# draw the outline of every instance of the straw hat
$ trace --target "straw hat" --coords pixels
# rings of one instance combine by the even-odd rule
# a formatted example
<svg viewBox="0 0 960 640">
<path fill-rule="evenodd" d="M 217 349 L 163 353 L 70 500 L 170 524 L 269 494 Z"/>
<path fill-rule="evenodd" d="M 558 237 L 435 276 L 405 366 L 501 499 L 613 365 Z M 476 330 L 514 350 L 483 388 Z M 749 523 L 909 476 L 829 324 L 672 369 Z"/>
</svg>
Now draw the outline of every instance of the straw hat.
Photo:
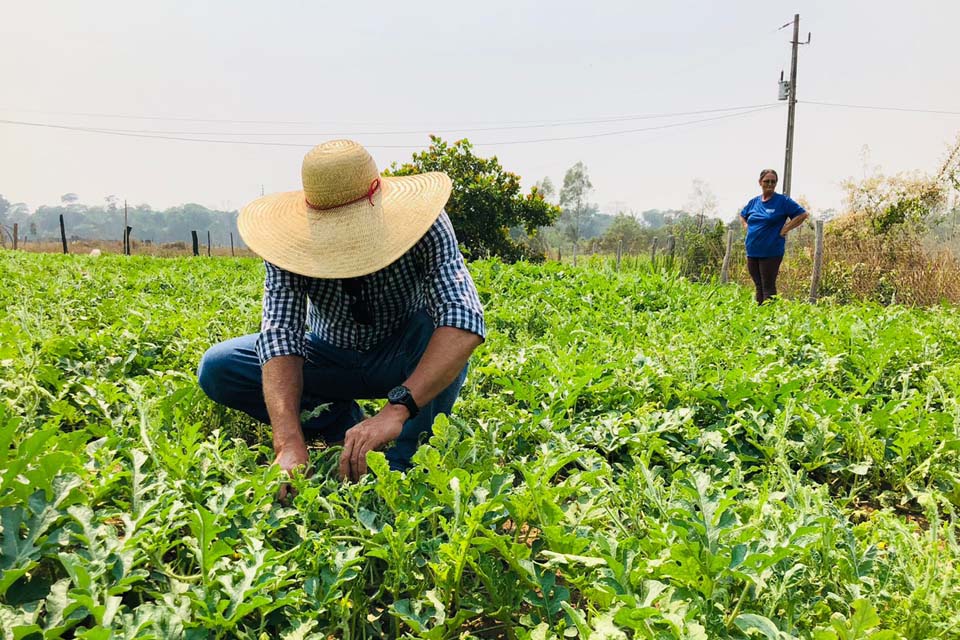
<svg viewBox="0 0 960 640">
<path fill-rule="evenodd" d="M 255 200 L 241 210 L 238 222 L 239 234 L 251 249 L 266 260 L 288 271 L 316 278 L 346 278 L 362 276 L 384 268 L 402 256 L 421 239 L 437 219 L 451 192 L 451 181 L 445 173 L 436 172 L 400 177 L 381 177 L 373 159 L 361 145 L 346 139 L 316 145 L 304 158 L 302 168 L 303 190 L 273 194 Z"/>
</svg>

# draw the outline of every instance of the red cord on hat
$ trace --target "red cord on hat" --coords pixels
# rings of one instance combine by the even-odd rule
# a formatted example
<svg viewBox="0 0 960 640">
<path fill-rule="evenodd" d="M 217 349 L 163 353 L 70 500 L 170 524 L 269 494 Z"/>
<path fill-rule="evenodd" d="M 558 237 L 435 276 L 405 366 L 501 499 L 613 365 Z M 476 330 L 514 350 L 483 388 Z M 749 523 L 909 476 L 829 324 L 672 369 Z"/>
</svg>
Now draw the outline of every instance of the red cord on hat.
<svg viewBox="0 0 960 640">
<path fill-rule="evenodd" d="M 320 211 L 329 210 L 346 206 L 359 202 L 365 199 L 369 201 L 371 206 L 374 206 L 373 197 L 376 192 L 381 188 L 381 181 L 379 177 L 372 181 L 366 195 L 357 198 L 348 202 L 328 207 L 321 207 L 313 204 L 305 199 L 307 205 L 312 209 Z"/>
</svg>

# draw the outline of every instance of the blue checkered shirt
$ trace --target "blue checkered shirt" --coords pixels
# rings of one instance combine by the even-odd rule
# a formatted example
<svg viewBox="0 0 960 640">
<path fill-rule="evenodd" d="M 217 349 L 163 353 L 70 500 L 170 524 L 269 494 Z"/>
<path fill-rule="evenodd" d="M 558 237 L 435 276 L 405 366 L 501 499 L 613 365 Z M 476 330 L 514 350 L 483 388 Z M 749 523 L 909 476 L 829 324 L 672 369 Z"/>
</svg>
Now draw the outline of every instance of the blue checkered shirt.
<svg viewBox="0 0 960 640">
<path fill-rule="evenodd" d="M 366 352 L 394 333 L 414 314 L 425 309 L 433 319 L 434 325 L 454 327 L 485 337 L 483 310 L 473 281 L 460 253 L 452 225 L 446 213 L 442 212 L 434 224 L 412 249 L 387 267 L 361 278 L 360 298 L 371 314 L 370 324 L 359 324 L 350 309 L 353 298 L 346 292 L 341 279 L 318 279 L 292 273 L 267 262 L 261 331 L 255 346 L 261 365 L 276 356 L 293 355 L 306 357 L 306 329 L 335 347 Z"/>
</svg>

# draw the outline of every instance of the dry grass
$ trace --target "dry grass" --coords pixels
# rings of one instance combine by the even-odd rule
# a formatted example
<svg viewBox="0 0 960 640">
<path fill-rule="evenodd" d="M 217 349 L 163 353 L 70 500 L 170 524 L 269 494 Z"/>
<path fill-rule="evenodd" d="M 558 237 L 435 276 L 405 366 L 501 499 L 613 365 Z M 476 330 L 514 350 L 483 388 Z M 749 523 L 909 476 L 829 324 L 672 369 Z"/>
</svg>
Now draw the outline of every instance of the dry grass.
<svg viewBox="0 0 960 640">
<path fill-rule="evenodd" d="M 928 242 L 906 235 L 876 235 L 868 231 L 867 221 L 858 215 L 847 215 L 825 225 L 824 256 L 819 298 L 842 303 L 858 300 L 925 306 L 946 303 L 960 304 L 960 257 L 947 245 Z M 781 296 L 792 298 L 805 298 L 809 296 L 812 273 L 814 233 L 805 228 L 801 234 L 791 234 L 778 283 Z M 752 287 L 741 248 L 731 265 L 731 277 L 745 286 Z"/>
</svg>

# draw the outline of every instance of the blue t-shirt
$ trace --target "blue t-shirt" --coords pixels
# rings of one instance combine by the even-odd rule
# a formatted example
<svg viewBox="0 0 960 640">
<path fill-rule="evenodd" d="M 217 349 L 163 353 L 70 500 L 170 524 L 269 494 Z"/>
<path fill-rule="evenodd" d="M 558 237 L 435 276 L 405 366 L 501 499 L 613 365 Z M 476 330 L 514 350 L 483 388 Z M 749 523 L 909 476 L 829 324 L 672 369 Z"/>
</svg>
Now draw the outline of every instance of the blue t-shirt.
<svg viewBox="0 0 960 640">
<path fill-rule="evenodd" d="M 788 218 L 792 219 L 806 212 L 798 203 L 783 194 L 776 193 L 764 203 L 761 195 L 750 200 L 740 214 L 747 222 L 747 231 L 745 243 L 747 256 L 751 258 L 765 258 L 783 256 L 785 252 L 785 239 L 779 235 Z"/>
</svg>

